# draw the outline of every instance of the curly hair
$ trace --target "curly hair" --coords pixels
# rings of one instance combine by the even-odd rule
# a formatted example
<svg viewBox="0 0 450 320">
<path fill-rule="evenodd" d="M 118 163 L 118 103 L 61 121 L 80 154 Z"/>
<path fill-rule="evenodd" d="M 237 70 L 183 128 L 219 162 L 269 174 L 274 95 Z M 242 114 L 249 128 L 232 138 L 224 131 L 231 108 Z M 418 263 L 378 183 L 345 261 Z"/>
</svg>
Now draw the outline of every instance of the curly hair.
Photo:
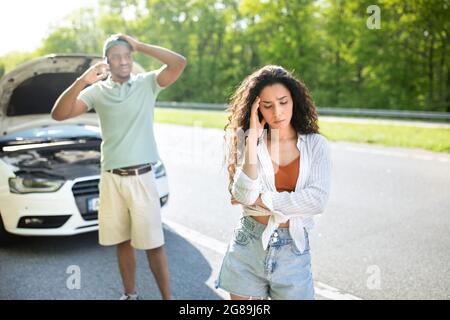
<svg viewBox="0 0 450 320">
<path fill-rule="evenodd" d="M 225 157 L 225 162 L 227 166 L 229 181 L 228 189 L 231 195 L 231 190 L 238 161 L 241 157 L 242 148 L 237 146 L 243 146 L 244 137 L 238 133 L 246 133 L 250 126 L 251 106 L 264 88 L 271 85 L 278 84 L 284 85 L 290 92 L 293 102 L 293 115 L 290 123 L 298 134 L 319 133 L 318 118 L 315 105 L 307 87 L 290 73 L 280 66 L 269 65 L 261 68 L 245 78 L 231 97 L 228 110 L 229 114 L 227 126 L 224 128 L 226 132 L 225 137 L 225 144 L 226 148 Z M 264 129 L 269 129 L 268 124 L 266 124 Z"/>
</svg>

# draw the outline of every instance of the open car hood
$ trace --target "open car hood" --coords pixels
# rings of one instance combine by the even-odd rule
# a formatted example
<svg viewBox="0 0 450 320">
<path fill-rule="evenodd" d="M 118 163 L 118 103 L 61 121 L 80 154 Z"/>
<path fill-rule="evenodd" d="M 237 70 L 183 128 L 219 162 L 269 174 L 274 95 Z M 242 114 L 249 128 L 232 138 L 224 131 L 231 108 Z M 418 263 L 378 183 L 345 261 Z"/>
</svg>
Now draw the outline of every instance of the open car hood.
<svg viewBox="0 0 450 320">
<path fill-rule="evenodd" d="M 51 118 L 50 113 L 54 103 L 61 93 L 65 90 L 81 75 L 91 66 L 102 60 L 101 56 L 79 55 L 49 55 L 28 62 L 19 66 L 4 76 L 0 81 L 0 134 L 5 135 L 21 130 L 38 126 L 54 125 L 58 122 Z M 64 125 L 70 123 L 76 124 L 98 125 L 97 115 L 93 111 L 78 117 L 64 121 Z M 139 73 L 144 71 L 140 65 L 134 63 L 132 73 Z"/>
</svg>

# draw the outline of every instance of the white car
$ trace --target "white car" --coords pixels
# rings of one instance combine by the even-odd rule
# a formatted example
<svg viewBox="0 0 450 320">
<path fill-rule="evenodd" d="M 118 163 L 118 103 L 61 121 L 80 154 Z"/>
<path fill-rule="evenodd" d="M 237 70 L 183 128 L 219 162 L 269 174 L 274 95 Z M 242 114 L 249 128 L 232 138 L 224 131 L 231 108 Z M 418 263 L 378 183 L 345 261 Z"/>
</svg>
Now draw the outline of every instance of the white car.
<svg viewBox="0 0 450 320">
<path fill-rule="evenodd" d="M 50 111 L 57 97 L 78 77 L 90 66 L 101 60 L 100 57 L 81 55 L 52 55 L 37 59 L 18 67 L 0 79 L 0 243 L 11 238 L 11 234 L 29 236 L 48 236 L 71 235 L 97 230 L 99 197 L 98 185 L 100 172 L 100 148 L 101 138 L 97 115 L 92 112 L 61 122 L 54 121 L 50 115 Z M 169 194 L 166 172 L 162 161 L 157 161 L 153 166 L 162 207 L 167 204 Z M 135 63 L 133 72 L 141 72 L 142 68 Z"/>
</svg>

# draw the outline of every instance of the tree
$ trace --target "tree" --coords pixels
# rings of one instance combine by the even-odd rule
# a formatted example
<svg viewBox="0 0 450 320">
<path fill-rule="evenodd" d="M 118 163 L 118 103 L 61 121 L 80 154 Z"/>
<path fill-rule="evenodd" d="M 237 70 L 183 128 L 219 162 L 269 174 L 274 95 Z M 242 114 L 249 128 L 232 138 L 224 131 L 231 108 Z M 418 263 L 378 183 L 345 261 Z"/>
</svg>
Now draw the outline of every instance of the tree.
<svg viewBox="0 0 450 320">
<path fill-rule="evenodd" d="M 39 55 L 43 55 L 53 53 L 87 53 L 101 55 L 102 45 L 105 38 L 105 32 L 99 27 L 94 9 L 90 8 L 84 8 L 76 11 L 68 16 L 62 23 L 54 25 L 48 37 L 44 39 L 42 46 L 37 51 Z"/>
<path fill-rule="evenodd" d="M 380 29 L 369 29 L 366 22 L 369 17 L 366 9 L 373 4 L 372 0 L 351 1 L 339 0 L 100 0 L 99 12 L 87 8 L 76 11 L 59 24 L 54 25 L 39 50 L 26 55 L 14 54 L 0 58 L 6 72 L 24 59 L 50 53 L 83 53 L 100 54 L 103 42 L 110 34 L 120 32 L 129 34 L 144 42 L 169 48 L 187 57 L 188 64 L 181 78 L 168 90 L 163 91 L 160 98 L 164 100 L 204 102 L 225 102 L 240 82 L 257 68 L 267 64 L 281 65 L 303 80 L 310 89 L 318 106 L 450 111 L 450 0 L 377 0 L 381 20 Z M 134 58 L 146 69 L 151 70 L 162 65 L 159 61 L 137 53 Z"/>
</svg>

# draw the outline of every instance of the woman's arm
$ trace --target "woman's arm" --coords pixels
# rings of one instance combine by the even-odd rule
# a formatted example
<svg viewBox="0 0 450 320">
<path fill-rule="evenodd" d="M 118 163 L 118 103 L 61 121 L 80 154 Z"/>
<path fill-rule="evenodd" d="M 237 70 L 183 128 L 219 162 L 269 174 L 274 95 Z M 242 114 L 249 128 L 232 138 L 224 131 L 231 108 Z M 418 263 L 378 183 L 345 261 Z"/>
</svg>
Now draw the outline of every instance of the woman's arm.
<svg viewBox="0 0 450 320">
<path fill-rule="evenodd" d="M 244 153 L 244 162 L 242 168 L 237 168 L 231 192 L 233 196 L 232 203 L 235 204 L 241 204 L 249 206 L 254 204 L 258 197 L 259 197 L 260 187 L 257 164 L 257 142 L 258 138 L 253 136 L 247 137 Z"/>
<path fill-rule="evenodd" d="M 260 99 L 258 96 L 254 102 L 251 109 L 249 134 L 246 138 L 244 157 L 244 162 L 242 168 L 237 168 L 234 181 L 232 188 L 232 194 L 234 198 L 232 202 L 249 206 L 254 205 L 258 198 L 260 193 L 260 183 L 258 173 L 258 161 L 257 152 L 258 140 L 266 123 L 264 119 L 261 122 L 258 117 L 258 111 Z"/>
</svg>

